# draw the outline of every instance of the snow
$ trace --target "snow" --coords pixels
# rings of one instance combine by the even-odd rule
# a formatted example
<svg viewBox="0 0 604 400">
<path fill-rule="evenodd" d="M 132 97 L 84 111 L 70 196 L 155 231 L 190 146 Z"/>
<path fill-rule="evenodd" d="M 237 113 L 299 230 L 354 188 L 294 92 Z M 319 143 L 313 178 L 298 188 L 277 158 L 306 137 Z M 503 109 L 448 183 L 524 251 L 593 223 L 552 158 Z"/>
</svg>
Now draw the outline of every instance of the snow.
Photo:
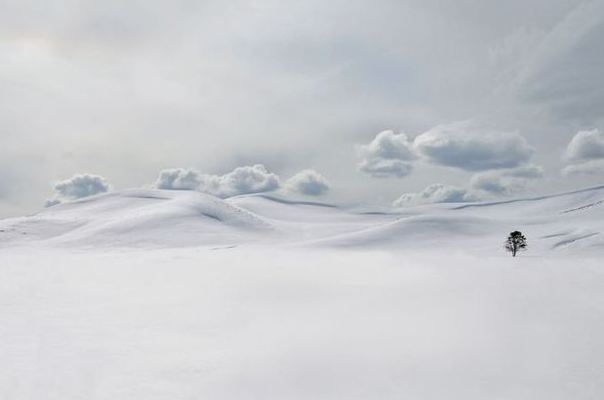
<svg viewBox="0 0 604 400">
<path fill-rule="evenodd" d="M 136 190 L 105 194 L 49 208 L 33 216 L 0 220 L 0 398 L 13 399 L 402 399 L 600 399 L 604 394 L 604 285 L 603 244 L 604 186 L 578 192 L 498 203 L 441 204 L 394 210 L 373 210 L 294 201 L 267 195 L 240 196 L 224 200 L 190 191 Z M 517 228 L 527 235 L 529 250 L 513 259 L 502 250 L 506 234 Z"/>
<path fill-rule="evenodd" d="M 52 207 L 36 215 L 0 221 L 0 242 L 4 247 L 17 245 L 139 247 L 144 248 L 258 244 L 270 246 L 295 246 L 399 249 L 403 248 L 462 247 L 471 252 L 486 255 L 499 254 L 506 232 L 518 229 L 526 233 L 531 242 L 531 255 L 551 254 L 551 250 L 600 254 L 604 243 L 602 218 L 604 214 L 604 186 L 551 196 L 490 203 L 454 204 L 439 204 L 394 210 L 353 209 L 311 202 L 298 202 L 267 195 L 245 195 L 224 200 L 195 191 L 161 190 L 131 190 L 92 197 Z"/>
</svg>

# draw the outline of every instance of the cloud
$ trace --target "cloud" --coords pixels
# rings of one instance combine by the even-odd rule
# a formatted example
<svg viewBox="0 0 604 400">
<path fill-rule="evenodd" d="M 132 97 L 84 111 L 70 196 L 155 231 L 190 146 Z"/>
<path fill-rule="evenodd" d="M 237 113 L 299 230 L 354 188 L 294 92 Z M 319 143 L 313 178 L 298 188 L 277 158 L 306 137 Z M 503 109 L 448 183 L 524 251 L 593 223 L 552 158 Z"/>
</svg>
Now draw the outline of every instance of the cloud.
<svg viewBox="0 0 604 400">
<path fill-rule="evenodd" d="M 459 168 L 468 171 L 481 171 L 493 169 L 510 168 L 516 167 L 528 161 L 534 153 L 534 149 L 528 144 L 525 138 L 516 133 L 506 132 L 499 132 L 482 128 L 470 120 L 437 126 L 418 136 L 414 142 L 415 150 L 430 162 L 439 165 Z"/>
<path fill-rule="evenodd" d="M 457 168 L 467 171 L 482 171 L 517 168 L 528 162 L 534 153 L 534 149 L 528 145 L 526 139 L 517 133 L 498 131 L 483 127 L 474 121 L 468 120 L 435 126 L 410 141 L 404 133 L 396 134 L 392 131 L 381 131 L 370 144 L 359 147 L 359 152 L 363 158 L 359 165 L 359 170 L 375 177 L 403 177 L 409 175 L 412 171 L 415 163 L 420 157 L 429 163 L 442 166 Z"/>
<path fill-rule="evenodd" d="M 179 190 L 196 190 L 203 181 L 202 174 L 196 170 L 192 169 L 175 168 L 173 169 L 168 169 L 162 170 L 155 184 L 158 189 Z"/>
<path fill-rule="evenodd" d="M 160 189 L 183 190 L 197 190 L 224 198 L 243 194 L 247 194 L 263 192 L 275 190 L 280 187 L 280 180 L 277 175 L 267 170 L 266 167 L 260 164 L 255 165 L 239 167 L 229 173 L 222 175 L 217 175 L 203 174 L 194 169 L 169 169 L 161 171 L 155 185 Z"/>
<path fill-rule="evenodd" d="M 430 185 L 420 192 L 416 193 L 405 193 L 392 203 L 394 207 L 403 207 L 422 204 L 437 203 L 452 203 L 474 201 L 475 197 L 464 188 L 437 183 Z"/>
<path fill-rule="evenodd" d="M 501 195 L 506 196 L 525 191 L 529 187 L 530 183 L 543 176 L 543 170 L 540 166 L 532 165 L 528 165 L 517 168 L 484 172 L 474 175 L 471 180 L 471 189 L 495 195 Z"/>
<path fill-rule="evenodd" d="M 600 175 L 604 173 L 604 159 L 597 160 L 593 160 L 577 164 L 572 164 L 567 166 L 562 169 L 562 175 L 565 176 L 580 176 L 578 175 L 591 176 Z"/>
<path fill-rule="evenodd" d="M 87 174 L 80 174 L 63 181 L 57 182 L 54 187 L 55 192 L 62 198 L 77 199 L 103 193 L 109 191 L 110 187 L 105 178 L 99 175 Z"/>
<path fill-rule="evenodd" d="M 601 72 L 604 68 L 604 58 L 602 50 L 602 37 L 604 33 L 604 2 L 598 0 L 581 2 L 547 33 L 537 46 L 532 46 L 532 50 L 523 60 L 523 66 L 519 74 L 518 85 L 520 98 L 545 107 L 556 118 L 566 118 L 585 123 L 590 123 L 602 118 L 604 106 L 604 93 L 601 89 L 604 84 L 604 77 Z"/>
<path fill-rule="evenodd" d="M 74 200 L 99 194 L 107 192 L 110 190 L 110 186 L 104 177 L 98 175 L 88 174 L 77 174 L 68 179 L 58 182 L 54 185 L 55 197 L 46 201 L 44 206 L 49 207 L 58 204 L 65 200 Z"/>
<path fill-rule="evenodd" d="M 580 131 L 575 134 L 567 146 L 564 156 L 565 159 L 571 162 L 581 162 L 604 158 L 604 132 L 597 129 Z"/>
<path fill-rule="evenodd" d="M 19 204 L 9 212 L 26 213 L 35 210 L 47 190 L 47 182 L 68 162 L 77 172 L 97 165 L 105 174 L 120 177 L 120 185 L 137 186 L 166 166 L 198 166 L 201 171 L 228 171 L 274 154 L 268 165 L 288 171 L 298 165 L 313 165 L 329 176 L 337 176 L 349 189 L 346 196 L 371 202 L 377 190 L 387 197 L 398 195 L 388 181 L 356 186 L 354 153 L 333 150 L 352 147 L 362 134 L 384 124 L 403 127 L 415 137 L 447 116 L 464 115 L 513 124 L 541 153 L 543 162 L 552 164 L 567 141 L 563 126 L 597 126 L 604 119 L 602 1 L 534 0 L 529 9 L 522 0 L 489 3 L 476 19 L 476 2 L 438 2 L 439 7 L 425 6 L 425 0 L 366 2 L 280 2 L 161 1 L 148 0 L 142 8 L 135 2 L 88 2 L 91 7 L 82 7 L 80 2 L 66 2 L 45 12 L 48 0 L 3 2 L 0 74 L 4 101 L 0 110 L 4 133 L 0 137 L 0 159 L 15 158 L 12 168 L 28 183 L 22 190 L 7 187 L 0 208 L 2 216 L 4 204 Z M 395 159 L 376 159 L 366 162 L 362 170 L 374 176 L 408 176 L 415 164 Z M 417 175 L 424 183 L 443 182 L 457 172 L 431 169 Z M 505 55 L 492 62 L 488 54 L 502 43 Z M 354 164 L 349 174 L 339 170 L 345 164 Z M 13 110 L 20 110 L 37 118 L 24 118 Z M 236 113 L 238 130 L 233 127 L 233 109 Z M 563 180 L 551 183 L 564 188 Z M 42 130 L 47 140 L 38 140 Z"/>
<path fill-rule="evenodd" d="M 227 174 L 221 176 L 213 175 L 204 175 L 205 178 L 199 189 L 202 191 L 214 194 L 220 197 L 230 197 L 236 195 L 272 191 L 280 188 L 280 180 L 277 175 L 268 171 L 265 166 L 258 164 L 251 166 L 239 167 Z"/>
<path fill-rule="evenodd" d="M 285 185 L 288 190 L 306 195 L 317 196 L 326 193 L 330 188 L 329 182 L 321 175 L 315 171 L 310 169 L 306 169 L 298 173 L 289 179 L 287 181 Z"/>
<path fill-rule="evenodd" d="M 388 130 L 379 133 L 368 145 L 359 146 L 359 152 L 362 158 L 359 164 L 359 170 L 371 176 L 380 178 L 391 177 L 404 177 L 411 173 L 413 167 L 411 162 L 416 159 L 413 149 L 412 144 L 404 133 L 396 134 L 392 130 Z"/>
<path fill-rule="evenodd" d="M 413 169 L 413 164 L 399 160 L 371 159 L 364 159 L 359 165 L 359 169 L 360 171 L 377 178 L 383 178 L 394 177 L 401 178 L 410 174 Z"/>
<path fill-rule="evenodd" d="M 60 200 L 56 198 L 52 198 L 54 199 L 49 199 L 45 201 L 44 206 L 45 207 L 47 208 L 52 207 L 56 205 L 61 204 L 61 200 Z"/>
<path fill-rule="evenodd" d="M 563 155 L 563 159 L 569 162 L 569 164 L 561 170 L 563 176 L 577 176 L 581 175 L 588 176 L 592 176 L 600 174 L 604 171 L 604 133 L 598 129 L 578 131 L 571 139 Z"/>
</svg>

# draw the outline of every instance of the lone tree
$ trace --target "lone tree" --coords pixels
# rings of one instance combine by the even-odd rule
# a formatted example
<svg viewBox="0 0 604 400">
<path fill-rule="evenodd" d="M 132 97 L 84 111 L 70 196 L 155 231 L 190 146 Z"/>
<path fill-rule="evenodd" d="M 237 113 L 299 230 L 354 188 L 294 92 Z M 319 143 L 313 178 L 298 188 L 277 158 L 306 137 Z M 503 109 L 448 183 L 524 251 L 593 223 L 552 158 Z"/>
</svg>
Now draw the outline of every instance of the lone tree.
<svg viewBox="0 0 604 400">
<path fill-rule="evenodd" d="M 513 257 L 515 257 L 518 251 L 526 249 L 527 245 L 526 237 L 519 231 L 514 231 L 509 234 L 505 244 L 505 249 L 510 252 L 511 252 Z"/>
</svg>

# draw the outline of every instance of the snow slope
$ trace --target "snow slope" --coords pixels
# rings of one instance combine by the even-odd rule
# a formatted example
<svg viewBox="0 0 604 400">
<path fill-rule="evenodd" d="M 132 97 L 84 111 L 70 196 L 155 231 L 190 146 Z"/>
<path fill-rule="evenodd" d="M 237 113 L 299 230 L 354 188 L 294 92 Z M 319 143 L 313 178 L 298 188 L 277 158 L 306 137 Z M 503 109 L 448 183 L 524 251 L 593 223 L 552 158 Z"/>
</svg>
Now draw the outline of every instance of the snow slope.
<svg viewBox="0 0 604 400">
<path fill-rule="evenodd" d="M 604 396 L 604 269 L 600 258 L 550 257 L 482 257 L 453 253 L 442 254 L 408 251 L 403 256 L 381 251 L 353 251 L 293 249 L 240 248 L 217 250 L 185 248 L 123 251 L 32 249 L 28 251 L 0 250 L 0 399 L 188 400 L 193 399 L 233 400 L 238 399 L 415 399 L 598 400 Z"/>
<path fill-rule="evenodd" d="M 98 196 L 53 207 L 32 216 L 0 221 L 0 243 L 4 246 L 29 244 L 90 246 L 153 247 L 221 246 L 251 244 L 361 248 L 379 248 L 398 249 L 443 247 L 462 248 L 481 254 L 501 253 L 501 244 L 507 233 L 518 228 L 529 237 L 532 254 L 544 254 L 548 252 L 601 252 L 604 248 L 604 186 L 570 193 L 492 203 L 456 204 L 440 204 L 383 212 L 343 208 L 324 204 L 292 201 L 265 195 L 240 196 L 224 200 L 193 191 L 131 190 Z"/>
<path fill-rule="evenodd" d="M 383 224 L 361 231 L 329 239 L 329 244 L 348 247 L 369 246 L 383 246 L 388 243 L 405 248 L 417 248 L 452 247 L 482 254 L 495 254 L 501 251 L 501 243 L 507 233 L 513 230 L 521 230 L 529 239 L 532 254 L 541 255 L 553 252 L 559 253 L 600 254 L 604 251 L 604 238 L 601 234 L 604 230 L 604 187 L 597 187 L 579 191 L 540 197 L 488 203 L 456 204 L 439 204 L 413 208 L 414 215 L 399 218 L 389 223 Z"/>
<path fill-rule="evenodd" d="M 188 400 L 305 399 L 599 400 L 604 397 L 604 279 L 603 246 L 604 186 L 566 194 L 492 203 L 432 205 L 398 210 L 338 207 L 261 195 L 235 197 L 225 200 L 189 191 L 132 190 L 103 195 L 47 209 L 33 216 L 0 220 L 0 399 Z M 502 241 L 512 228 L 526 232 L 530 250 L 514 259 L 503 252 Z"/>
<path fill-rule="evenodd" d="M 266 233 L 275 229 L 269 223 L 253 213 L 212 196 L 190 191 L 141 190 L 129 190 L 122 192 L 101 195 L 55 206 L 32 216 L 0 221 L 0 231 L 3 244 L 42 242 L 48 245 L 68 244 L 90 246 L 102 245 L 129 246 L 189 246 L 201 244 L 208 245 L 235 241 L 254 240 L 254 233 Z"/>
</svg>

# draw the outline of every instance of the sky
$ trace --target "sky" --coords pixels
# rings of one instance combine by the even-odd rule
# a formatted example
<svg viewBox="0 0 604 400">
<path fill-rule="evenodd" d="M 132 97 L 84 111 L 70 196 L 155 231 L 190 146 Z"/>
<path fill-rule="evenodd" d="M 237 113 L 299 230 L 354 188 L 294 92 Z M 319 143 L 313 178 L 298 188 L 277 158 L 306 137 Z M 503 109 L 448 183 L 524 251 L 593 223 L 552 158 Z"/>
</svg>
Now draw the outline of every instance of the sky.
<svg viewBox="0 0 604 400">
<path fill-rule="evenodd" d="M 344 204 L 376 204 L 402 206 L 441 201 L 473 201 L 565 191 L 604 183 L 604 0 L 513 0 L 507 1 L 469 0 L 275 1 L 109 0 L 84 1 L 0 0 L 0 217 L 32 213 L 51 205 L 93 194 L 134 187 L 201 190 L 223 197 L 266 190 Z"/>
</svg>

